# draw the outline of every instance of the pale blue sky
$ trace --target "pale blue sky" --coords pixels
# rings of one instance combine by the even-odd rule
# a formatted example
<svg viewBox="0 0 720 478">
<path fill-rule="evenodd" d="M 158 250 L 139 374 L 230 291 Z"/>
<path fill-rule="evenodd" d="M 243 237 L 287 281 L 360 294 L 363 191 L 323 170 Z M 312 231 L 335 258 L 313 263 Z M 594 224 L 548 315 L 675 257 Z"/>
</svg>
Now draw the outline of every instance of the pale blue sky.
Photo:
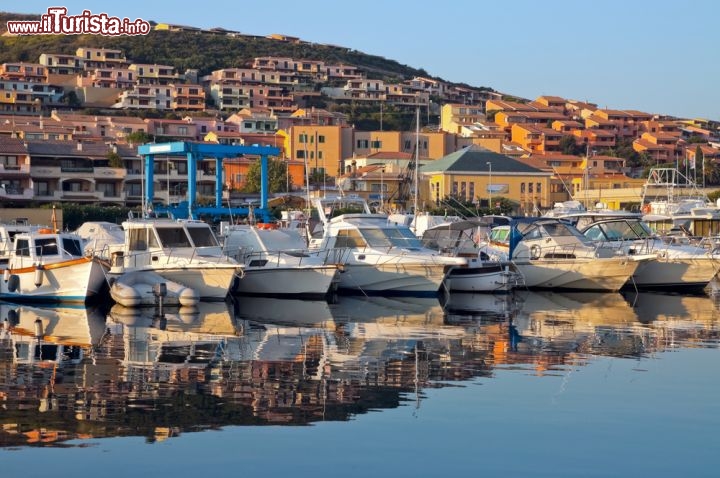
<svg viewBox="0 0 720 478">
<path fill-rule="evenodd" d="M 177 1 L 125 0 L 118 2 L 86 0 L 47 1 L 27 0 L 20 2 L 0 0 L 0 10 L 24 13 L 45 13 L 49 6 L 66 6 L 72 15 L 88 8 L 92 13 L 205 27 L 221 27 L 253 34 L 281 33 L 314 42 L 334 44 L 385 57 L 416 68 L 423 68 L 431 75 L 476 86 L 488 86 L 498 91 L 532 99 L 544 94 L 593 102 L 611 109 L 637 109 L 645 112 L 720 120 L 720 29 L 717 24 L 720 13 L 720 3 L 716 0 L 696 0 L 685 2 L 662 0 L 516 0 L 505 2 L 478 0 L 456 0 L 451 2 L 390 0 L 365 0 L 360 2 L 276 0 L 237 0 L 233 2 L 210 0 Z"/>
</svg>

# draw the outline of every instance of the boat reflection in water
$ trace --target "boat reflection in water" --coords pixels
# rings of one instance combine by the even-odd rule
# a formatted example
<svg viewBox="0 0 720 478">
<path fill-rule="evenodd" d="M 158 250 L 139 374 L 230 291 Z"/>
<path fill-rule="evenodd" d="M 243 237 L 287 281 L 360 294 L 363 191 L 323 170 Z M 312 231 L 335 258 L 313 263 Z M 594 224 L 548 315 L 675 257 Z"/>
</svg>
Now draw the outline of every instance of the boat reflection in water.
<svg viewBox="0 0 720 478">
<path fill-rule="evenodd" d="M 599 293 L 559 293 L 518 291 L 502 296 L 463 295 L 442 304 L 435 298 L 339 297 L 336 302 L 241 297 L 237 303 L 200 303 L 196 309 L 167 309 L 162 316 L 152 311 L 113 307 L 107 315 L 96 318 L 92 310 L 71 309 L 84 325 L 82 334 L 62 330 L 74 320 L 52 320 L 66 309 L 12 313 L 2 308 L 3 329 L 0 344 L 0 393 L 4 408 L 0 433 L 0 447 L 38 445 L 74 445 L 70 440 L 139 435 L 151 442 L 190 432 L 236 425 L 309 424 L 319 421 L 346 421 L 375 410 L 422 405 L 427 389 L 453 386 L 482 377 L 491 381 L 497 370 L 530 370 L 543 377 L 570 368 L 578 370 L 598 356 L 642 358 L 677 347 L 717 347 L 720 336 L 717 305 L 709 296 L 690 297 L 643 293 L 631 297 Z M 43 324 L 42 339 L 47 341 L 71 338 L 84 349 L 60 368 L 38 360 L 20 359 L 18 343 L 38 339 L 34 326 L 38 317 Z"/>
<path fill-rule="evenodd" d="M 11 358 L 17 364 L 38 365 L 51 368 L 69 364 L 79 363 L 84 357 L 92 352 L 92 348 L 99 343 L 105 331 L 105 314 L 97 308 L 86 308 L 82 306 L 75 306 L 48 308 L 5 303 L 0 303 L 0 339 L 6 352 L 10 352 L 10 358 L 3 355 L 3 359 Z"/>
</svg>

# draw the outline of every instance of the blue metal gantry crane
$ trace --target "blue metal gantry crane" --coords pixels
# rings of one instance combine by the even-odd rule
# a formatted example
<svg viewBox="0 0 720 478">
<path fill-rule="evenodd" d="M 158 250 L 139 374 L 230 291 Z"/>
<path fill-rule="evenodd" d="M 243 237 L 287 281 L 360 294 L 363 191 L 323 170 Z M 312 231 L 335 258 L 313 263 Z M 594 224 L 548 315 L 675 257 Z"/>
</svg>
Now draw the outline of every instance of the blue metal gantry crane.
<svg viewBox="0 0 720 478">
<path fill-rule="evenodd" d="M 171 206 L 156 208 L 155 212 L 166 212 L 175 218 L 195 219 L 197 215 L 203 214 L 218 217 L 230 215 L 246 216 L 250 213 L 249 208 L 233 208 L 222 205 L 223 172 L 222 163 L 224 158 L 243 156 L 241 155 L 259 156 L 261 160 L 261 180 L 260 203 L 259 208 L 254 209 L 253 213 L 264 222 L 270 222 L 272 218 L 268 209 L 268 156 L 278 156 L 280 152 L 278 147 L 262 146 L 226 145 L 188 142 L 149 143 L 138 147 L 138 154 L 143 157 L 145 184 L 143 200 L 143 207 L 152 204 L 154 195 L 153 172 L 154 157 L 159 154 L 166 155 L 186 155 L 188 165 L 188 200 L 175 206 Z M 195 207 L 197 166 L 199 161 L 207 157 L 215 158 L 216 164 L 215 207 Z"/>
</svg>

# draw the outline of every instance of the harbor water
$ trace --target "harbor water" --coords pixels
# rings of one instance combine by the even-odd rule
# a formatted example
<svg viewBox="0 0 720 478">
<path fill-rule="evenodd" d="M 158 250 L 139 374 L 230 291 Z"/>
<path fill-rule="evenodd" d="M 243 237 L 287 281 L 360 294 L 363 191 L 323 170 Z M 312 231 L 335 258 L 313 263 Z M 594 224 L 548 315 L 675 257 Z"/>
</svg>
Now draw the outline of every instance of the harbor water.
<svg viewBox="0 0 720 478">
<path fill-rule="evenodd" d="M 720 443 L 720 307 L 716 295 L 678 295 L 654 293 L 567 293 L 516 291 L 508 295 L 456 294 L 441 298 L 397 298 L 342 296 L 328 302 L 247 297 L 193 308 L 143 309 L 111 308 L 44 308 L 11 304 L 0 304 L 0 475 L 4 477 L 40 477 L 64 472 L 75 477 L 155 476 L 184 477 L 203 475 L 354 477 L 378 476 L 655 477 L 718 477 L 717 453 Z"/>
</svg>

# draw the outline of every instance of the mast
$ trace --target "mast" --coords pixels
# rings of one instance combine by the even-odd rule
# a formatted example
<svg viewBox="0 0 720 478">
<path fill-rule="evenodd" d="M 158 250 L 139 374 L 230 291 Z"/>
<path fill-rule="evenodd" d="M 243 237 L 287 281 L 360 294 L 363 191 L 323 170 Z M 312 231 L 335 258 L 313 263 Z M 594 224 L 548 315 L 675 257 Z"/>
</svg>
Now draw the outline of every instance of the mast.
<svg viewBox="0 0 720 478">
<path fill-rule="evenodd" d="M 414 210 L 413 212 L 416 218 L 417 217 L 418 211 L 418 190 L 419 172 L 418 168 L 419 164 L 419 135 L 420 129 L 419 125 L 420 117 L 420 109 L 419 105 L 416 109 L 416 139 L 415 152 L 414 185 Z"/>
</svg>

